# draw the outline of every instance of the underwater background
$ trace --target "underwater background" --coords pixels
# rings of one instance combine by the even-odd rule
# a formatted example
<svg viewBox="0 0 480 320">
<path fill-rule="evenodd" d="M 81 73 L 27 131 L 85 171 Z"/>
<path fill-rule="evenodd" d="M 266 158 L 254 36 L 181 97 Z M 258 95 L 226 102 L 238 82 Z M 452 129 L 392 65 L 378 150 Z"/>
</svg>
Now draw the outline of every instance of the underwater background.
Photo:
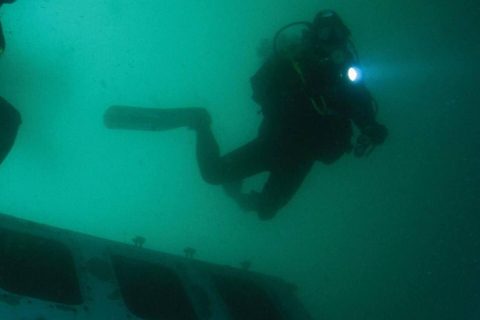
<svg viewBox="0 0 480 320">
<path fill-rule="evenodd" d="M 22 0 L 2 7 L 0 12 L 8 48 L 0 60 L 0 94 L 21 112 L 23 120 L 16 144 L 0 168 L 0 212 L 27 219 L 127 243 L 138 234 L 147 239 L 145 247 L 181 255 L 185 247 L 197 248 L 196 259 L 240 267 L 242 260 L 252 261 L 252 270 L 277 276 L 298 284 L 298 295 L 314 319 L 480 319 L 480 164 L 479 91 L 480 7 L 475 0 L 441 1 L 360 1 L 262 0 L 230 1 L 208 0 L 101 0 L 96 1 Z M 356 159 L 350 154 L 330 166 L 317 163 L 293 200 L 270 221 L 261 221 L 253 214 L 244 212 L 217 187 L 202 182 L 195 160 L 195 133 L 184 128 L 161 133 L 107 130 L 103 125 L 103 111 L 112 104 L 166 108 L 199 106 L 208 108 L 223 154 L 254 138 L 261 119 L 258 106 L 251 100 L 250 78 L 262 64 L 256 50 L 263 39 L 271 39 L 279 28 L 293 21 L 312 21 L 317 11 L 334 8 L 350 29 L 361 60 L 366 83 L 380 105 L 378 120 L 389 128 L 389 139 L 367 158 Z M 267 174 L 247 180 L 245 188 L 259 190 Z"/>
</svg>

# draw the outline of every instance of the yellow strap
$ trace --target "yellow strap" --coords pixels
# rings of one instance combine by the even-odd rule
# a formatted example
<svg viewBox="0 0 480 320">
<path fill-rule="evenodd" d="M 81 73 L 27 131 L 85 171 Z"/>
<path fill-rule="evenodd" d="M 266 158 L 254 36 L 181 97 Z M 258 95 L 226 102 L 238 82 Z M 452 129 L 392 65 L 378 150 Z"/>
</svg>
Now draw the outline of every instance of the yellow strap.
<svg viewBox="0 0 480 320">
<path fill-rule="evenodd" d="M 327 110 L 325 101 L 322 95 L 320 97 L 322 104 L 321 109 L 318 105 L 314 99 L 315 98 L 310 97 L 310 100 L 313 107 L 320 115 L 325 115 Z M 306 87 L 307 84 L 300 67 L 298 61 L 292 61 L 292 64 L 297 73 L 298 73 L 303 84 Z"/>
<path fill-rule="evenodd" d="M 299 75 L 301 79 L 303 84 L 306 85 L 306 82 L 304 78 L 303 74 L 299 65 L 298 61 L 292 61 L 293 66 L 296 71 Z"/>
</svg>

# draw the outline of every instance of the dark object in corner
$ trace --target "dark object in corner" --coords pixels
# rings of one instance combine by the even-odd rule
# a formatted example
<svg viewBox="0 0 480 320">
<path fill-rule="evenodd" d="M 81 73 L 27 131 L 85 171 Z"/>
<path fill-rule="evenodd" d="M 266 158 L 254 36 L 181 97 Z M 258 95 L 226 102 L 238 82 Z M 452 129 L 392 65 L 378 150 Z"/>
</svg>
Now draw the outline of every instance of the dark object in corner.
<svg viewBox="0 0 480 320">
<path fill-rule="evenodd" d="M 0 56 L 5 50 L 6 45 L 5 38 L 3 32 L 3 28 L 0 20 Z M 0 5 L 1 7 L 1 2 Z"/>
<path fill-rule="evenodd" d="M 16 231 L 0 228 L 0 288 L 3 292 L 0 298 L 5 303 L 12 305 L 15 301 L 9 298 L 10 294 L 18 296 L 29 297 L 67 305 L 79 305 L 83 303 L 73 256 L 70 248 L 60 242 Z M 2 314 L 0 319 L 13 319 Z"/>
<path fill-rule="evenodd" d="M 0 96 L 0 165 L 8 154 L 12 148 L 16 139 L 19 127 L 21 123 L 21 116 L 19 112 L 9 103 L 4 99 Z"/>
</svg>

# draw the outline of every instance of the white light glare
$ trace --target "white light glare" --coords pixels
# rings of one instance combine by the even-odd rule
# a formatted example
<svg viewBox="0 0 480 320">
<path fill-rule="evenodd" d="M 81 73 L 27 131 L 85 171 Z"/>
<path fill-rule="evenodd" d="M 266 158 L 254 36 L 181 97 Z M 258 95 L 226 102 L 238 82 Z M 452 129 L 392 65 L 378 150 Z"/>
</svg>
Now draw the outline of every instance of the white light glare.
<svg viewBox="0 0 480 320">
<path fill-rule="evenodd" d="M 359 80 L 360 78 L 360 71 L 359 69 L 354 67 L 350 67 L 348 70 L 348 76 L 350 80 L 350 81 L 355 82 Z"/>
</svg>

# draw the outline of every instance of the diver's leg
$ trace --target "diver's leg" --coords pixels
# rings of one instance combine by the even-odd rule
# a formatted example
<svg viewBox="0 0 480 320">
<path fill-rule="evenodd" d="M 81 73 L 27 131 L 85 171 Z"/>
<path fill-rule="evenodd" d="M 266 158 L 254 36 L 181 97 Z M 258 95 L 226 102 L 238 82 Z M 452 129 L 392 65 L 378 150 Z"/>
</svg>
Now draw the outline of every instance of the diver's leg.
<svg viewBox="0 0 480 320">
<path fill-rule="evenodd" d="M 19 127 L 21 123 L 21 117 L 19 112 L 15 108 L 2 98 L 0 96 L 0 165 L 8 154 L 13 146 L 16 138 Z"/>
<path fill-rule="evenodd" d="M 187 127 L 194 128 L 198 125 L 210 119 L 208 112 L 203 108 L 151 108 L 120 106 L 111 106 L 104 112 L 104 123 L 107 128 L 112 129 L 134 130 L 151 131 L 163 131 L 183 127 Z"/>
<path fill-rule="evenodd" d="M 210 128 L 197 129 L 197 145 L 196 149 L 197 159 L 202 177 L 207 182 L 211 184 L 230 184 L 231 192 L 235 189 L 240 190 L 238 181 L 261 172 L 268 170 L 269 159 L 268 158 L 268 148 L 257 139 L 256 139 L 237 149 L 221 157 L 218 144 Z"/>
<path fill-rule="evenodd" d="M 271 170 L 272 167 L 275 160 L 275 154 L 268 143 L 258 138 L 229 153 L 222 158 L 226 167 L 226 171 L 227 182 L 222 184 L 222 186 L 225 192 L 230 198 L 234 199 L 241 208 L 247 211 L 251 210 L 248 205 L 249 195 L 242 192 L 243 184 L 243 179 L 257 174 L 263 172 Z"/>
<path fill-rule="evenodd" d="M 258 138 L 235 150 L 220 158 L 218 145 L 210 129 L 207 131 L 199 132 L 197 136 L 197 158 L 202 176 L 205 181 L 212 184 L 221 184 L 227 195 L 231 198 L 243 209 L 247 211 L 256 210 L 252 207 L 251 194 L 242 193 L 243 179 L 271 169 L 275 160 L 275 154 L 268 144 L 263 142 Z"/>
<path fill-rule="evenodd" d="M 261 193 L 259 194 L 252 194 L 250 201 L 253 202 L 254 209 L 262 220 L 265 220 L 273 218 L 277 212 L 289 202 L 301 185 L 313 166 L 314 162 L 313 160 L 287 166 L 280 166 L 272 171 Z"/>
<path fill-rule="evenodd" d="M 213 184 L 218 184 L 222 182 L 218 182 L 220 174 L 216 172 L 220 170 L 219 168 L 221 162 L 220 159 L 220 150 L 217 142 L 210 127 L 203 128 L 197 128 L 196 156 L 202 178 L 207 182 Z"/>
</svg>

